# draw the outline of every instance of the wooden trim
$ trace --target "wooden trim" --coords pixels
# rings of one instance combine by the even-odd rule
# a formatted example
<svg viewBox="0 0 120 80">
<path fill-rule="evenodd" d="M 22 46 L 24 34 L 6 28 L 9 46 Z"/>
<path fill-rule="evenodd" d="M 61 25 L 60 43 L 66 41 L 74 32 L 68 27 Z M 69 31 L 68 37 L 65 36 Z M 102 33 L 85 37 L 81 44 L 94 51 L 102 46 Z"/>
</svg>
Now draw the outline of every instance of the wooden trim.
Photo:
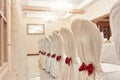
<svg viewBox="0 0 120 80">
<path fill-rule="evenodd" d="M 3 71 L 3 69 L 4 71 L 6 67 L 7 69 L 8 63 L 4 63 L 0 68 L 0 75 Z"/>
<path fill-rule="evenodd" d="M 96 22 L 99 21 L 99 20 L 109 16 L 109 13 L 106 14 L 101 16 L 92 20 L 92 22 Z"/>
<path fill-rule="evenodd" d="M 61 12 L 59 11 L 51 10 L 51 8 L 49 7 L 36 6 L 22 6 L 22 10 L 25 11 L 42 11 L 46 12 L 50 11 L 55 12 Z M 86 12 L 84 10 L 78 9 L 73 9 L 68 13 L 77 14 L 84 14 Z M 67 13 L 66 11 L 65 13 Z"/>
<path fill-rule="evenodd" d="M 27 54 L 27 56 L 39 56 L 39 53 L 34 53 L 32 54 Z"/>
</svg>

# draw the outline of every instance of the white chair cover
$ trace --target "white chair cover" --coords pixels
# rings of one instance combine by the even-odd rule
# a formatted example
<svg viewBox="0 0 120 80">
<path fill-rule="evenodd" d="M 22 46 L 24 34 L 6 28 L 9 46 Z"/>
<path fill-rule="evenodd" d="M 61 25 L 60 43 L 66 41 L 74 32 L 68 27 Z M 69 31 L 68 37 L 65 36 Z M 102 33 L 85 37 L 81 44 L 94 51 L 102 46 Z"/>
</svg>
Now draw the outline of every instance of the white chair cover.
<svg viewBox="0 0 120 80">
<path fill-rule="evenodd" d="M 65 51 L 64 51 L 63 38 L 59 35 L 58 34 L 55 34 L 55 36 L 57 39 L 58 40 L 58 48 L 60 49 L 58 50 L 58 56 L 60 54 L 61 55 L 60 66 L 57 69 L 59 68 L 59 71 L 58 70 L 59 73 L 57 77 L 57 80 L 64 80 L 65 79 L 65 74 L 63 74 L 65 72 L 66 68 L 65 67 L 66 67 L 65 60 L 66 59 Z M 59 71 L 60 71 L 60 72 Z"/>
<path fill-rule="evenodd" d="M 120 0 L 118 0 L 113 7 L 110 14 L 110 25 L 112 33 L 112 35 L 114 39 L 116 50 L 119 61 L 119 65 L 120 63 Z"/>
<path fill-rule="evenodd" d="M 56 77 L 56 59 L 55 58 L 51 58 L 51 62 L 50 73 L 53 77 Z M 55 37 L 50 35 L 49 36 L 49 37 L 53 45 L 52 52 L 51 50 L 51 55 L 54 54 L 56 54 L 56 44 Z"/>
<path fill-rule="evenodd" d="M 40 50 L 39 57 L 40 57 L 39 62 L 41 68 L 42 66 L 41 67 L 42 64 L 42 56 L 41 52 L 43 51 L 43 47 L 42 42 L 43 44 L 43 39 L 41 39 L 38 44 L 39 46 L 39 52 Z"/>
<path fill-rule="evenodd" d="M 42 65 L 41 65 L 43 69 L 45 69 L 45 65 L 46 55 L 42 55 L 41 57 L 43 57 L 41 59 Z M 41 51 L 46 52 L 46 41 L 47 40 L 43 39 L 42 46 L 43 50 Z"/>
<path fill-rule="evenodd" d="M 73 21 L 72 26 L 72 30 L 75 36 L 78 48 L 79 55 L 82 62 L 83 63 L 84 63 L 88 66 L 90 64 L 92 64 L 94 69 L 93 68 L 93 73 L 90 75 L 88 75 L 88 71 L 86 70 L 81 71 L 79 72 L 80 78 L 79 80 L 106 80 L 105 74 L 104 73 L 101 68 L 100 60 L 101 52 L 102 42 L 101 37 L 99 31 L 95 25 L 91 22 L 90 21 L 77 19 L 78 20 Z"/>
<path fill-rule="evenodd" d="M 47 54 L 48 54 L 52 51 L 50 50 L 51 46 L 51 43 L 49 39 L 47 38 L 45 38 L 46 42 L 46 65 L 45 63 L 46 67 L 47 68 L 45 68 L 47 72 L 50 72 L 50 57 L 47 56 Z"/>
<path fill-rule="evenodd" d="M 57 43 L 57 50 L 56 48 L 57 52 L 57 56 L 60 56 L 61 57 L 60 61 L 57 61 L 56 59 L 56 65 L 57 69 L 56 67 L 57 72 L 56 76 L 57 80 L 61 80 L 62 76 L 62 59 L 63 49 L 63 45 L 61 44 L 63 44 L 61 40 L 61 38 L 57 33 L 53 33 L 54 37 L 55 36 Z M 56 58 L 57 58 L 57 57 L 56 56 Z"/>
<path fill-rule="evenodd" d="M 79 80 L 79 73 L 78 69 L 80 64 L 77 58 L 78 58 L 77 51 L 77 47 L 75 42 L 74 37 L 71 31 L 65 28 L 62 28 L 61 30 L 61 34 L 63 37 L 64 41 L 65 51 L 67 54 L 67 56 L 72 58 L 72 62 L 71 63 L 67 68 L 68 69 L 67 72 L 67 77 L 66 75 L 67 79 L 65 80 Z"/>
<path fill-rule="evenodd" d="M 52 33 L 54 37 L 55 41 L 55 47 L 56 47 L 55 51 L 57 55 L 56 56 L 57 59 L 58 54 L 59 55 L 60 55 L 59 50 L 59 43 L 57 37 L 57 33 L 53 32 L 55 33 Z M 56 61 L 56 68 L 55 66 L 56 72 L 56 77 L 58 80 L 59 76 L 60 70 L 58 67 L 60 67 L 60 63 Z M 56 60 L 56 59 L 55 59 L 55 60 Z"/>
</svg>

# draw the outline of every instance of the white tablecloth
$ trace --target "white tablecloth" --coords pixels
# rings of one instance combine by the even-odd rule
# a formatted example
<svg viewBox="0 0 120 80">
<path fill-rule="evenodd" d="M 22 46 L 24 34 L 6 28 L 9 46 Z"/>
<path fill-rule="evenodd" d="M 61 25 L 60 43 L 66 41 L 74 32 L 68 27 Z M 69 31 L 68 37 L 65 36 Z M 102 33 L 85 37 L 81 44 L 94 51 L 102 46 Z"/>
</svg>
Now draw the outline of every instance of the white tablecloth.
<svg viewBox="0 0 120 80">
<path fill-rule="evenodd" d="M 120 64 L 120 60 L 119 62 L 116 52 L 114 43 L 103 43 L 102 45 L 102 49 L 101 53 L 102 51 L 101 59 L 103 63 L 107 63 L 116 64 Z"/>
</svg>

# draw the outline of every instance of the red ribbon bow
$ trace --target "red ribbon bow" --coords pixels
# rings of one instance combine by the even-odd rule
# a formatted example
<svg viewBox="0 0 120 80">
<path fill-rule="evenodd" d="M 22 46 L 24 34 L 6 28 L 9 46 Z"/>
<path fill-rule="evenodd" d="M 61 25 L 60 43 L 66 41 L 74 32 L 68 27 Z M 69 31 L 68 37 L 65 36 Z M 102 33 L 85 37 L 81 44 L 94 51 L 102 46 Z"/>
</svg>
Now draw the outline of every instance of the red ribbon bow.
<svg viewBox="0 0 120 80">
<path fill-rule="evenodd" d="M 41 51 L 42 56 L 43 55 L 43 51 Z"/>
<path fill-rule="evenodd" d="M 38 52 L 41 53 L 41 51 Z"/>
<path fill-rule="evenodd" d="M 46 55 L 46 52 L 43 52 L 43 55 Z"/>
<path fill-rule="evenodd" d="M 61 60 L 61 56 L 57 56 L 56 61 L 60 61 Z"/>
<path fill-rule="evenodd" d="M 72 60 L 71 56 L 70 58 L 68 57 L 66 57 L 65 62 L 66 64 L 70 65 L 70 63 Z"/>
<path fill-rule="evenodd" d="M 50 53 L 48 53 L 47 56 L 50 57 Z"/>
<path fill-rule="evenodd" d="M 93 72 L 94 69 L 93 64 L 89 64 L 88 66 L 84 63 L 82 63 L 81 67 L 80 65 L 79 71 L 82 71 L 87 70 L 88 72 L 89 77 Z"/>
<path fill-rule="evenodd" d="M 55 58 L 56 54 L 52 54 L 52 56 L 50 57 Z"/>
</svg>

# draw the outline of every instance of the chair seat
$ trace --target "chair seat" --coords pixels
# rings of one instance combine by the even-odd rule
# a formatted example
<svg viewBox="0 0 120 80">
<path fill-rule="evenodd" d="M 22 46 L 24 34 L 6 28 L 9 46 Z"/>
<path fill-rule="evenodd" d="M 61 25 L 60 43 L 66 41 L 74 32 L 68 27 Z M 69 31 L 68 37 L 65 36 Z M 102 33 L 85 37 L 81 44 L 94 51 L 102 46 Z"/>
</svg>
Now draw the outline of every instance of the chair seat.
<svg viewBox="0 0 120 80">
<path fill-rule="evenodd" d="M 120 73 L 120 65 L 111 64 L 107 63 L 101 63 L 102 68 L 104 72 L 114 72 L 119 71 Z"/>
</svg>

